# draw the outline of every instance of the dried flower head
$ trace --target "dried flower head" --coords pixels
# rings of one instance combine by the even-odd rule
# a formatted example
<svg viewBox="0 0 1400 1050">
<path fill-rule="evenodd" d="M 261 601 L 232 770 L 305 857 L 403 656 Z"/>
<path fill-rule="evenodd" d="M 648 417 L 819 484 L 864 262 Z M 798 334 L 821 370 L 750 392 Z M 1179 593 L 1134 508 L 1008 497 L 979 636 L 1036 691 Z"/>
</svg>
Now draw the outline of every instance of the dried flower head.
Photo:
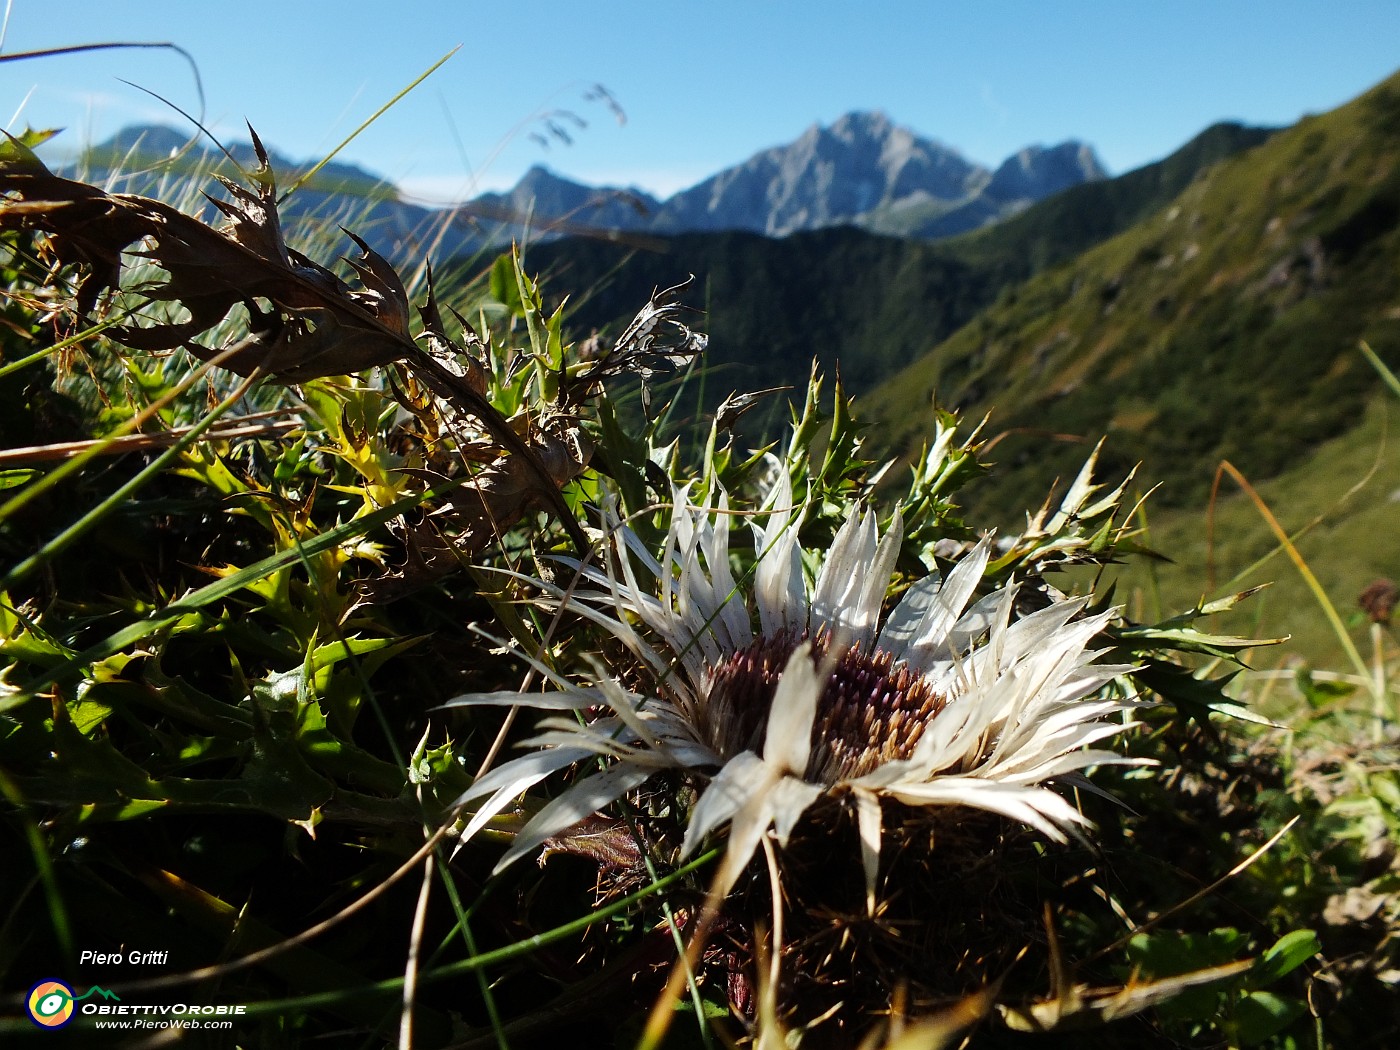
<svg viewBox="0 0 1400 1050">
<path fill-rule="evenodd" d="M 1383 625 L 1389 625 L 1397 602 L 1400 598 L 1400 592 L 1393 581 L 1387 578 L 1382 577 L 1374 580 L 1362 591 L 1358 598 L 1358 603 L 1371 622 Z"/>
</svg>

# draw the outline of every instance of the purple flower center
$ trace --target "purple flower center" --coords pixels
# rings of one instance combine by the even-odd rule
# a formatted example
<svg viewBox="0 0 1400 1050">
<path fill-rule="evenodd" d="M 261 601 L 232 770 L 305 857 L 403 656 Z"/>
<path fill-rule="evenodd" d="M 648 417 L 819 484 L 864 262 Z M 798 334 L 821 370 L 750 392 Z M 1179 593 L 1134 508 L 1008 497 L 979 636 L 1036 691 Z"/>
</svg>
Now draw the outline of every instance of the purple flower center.
<svg viewBox="0 0 1400 1050">
<path fill-rule="evenodd" d="M 931 719 L 946 705 L 947 698 L 933 689 L 927 679 L 895 664 L 892 655 L 878 648 L 868 651 L 856 644 L 839 653 L 818 700 L 806 777 L 815 782 L 831 783 L 863 775 L 889 761 L 908 757 Z M 784 667 L 798 646 L 810 637 L 809 632 L 789 630 L 754 642 L 730 655 L 710 670 L 701 729 L 709 745 L 726 759 L 745 750 L 761 753 L 771 705 Z M 831 633 L 822 628 L 812 640 L 812 659 L 820 665 L 831 648 Z"/>
</svg>

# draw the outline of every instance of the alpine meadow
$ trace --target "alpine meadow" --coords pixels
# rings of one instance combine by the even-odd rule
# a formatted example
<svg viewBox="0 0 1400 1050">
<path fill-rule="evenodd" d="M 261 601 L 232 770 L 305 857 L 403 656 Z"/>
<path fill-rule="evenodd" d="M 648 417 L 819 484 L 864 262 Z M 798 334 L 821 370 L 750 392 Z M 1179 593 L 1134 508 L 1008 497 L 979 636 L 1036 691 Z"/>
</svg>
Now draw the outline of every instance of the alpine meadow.
<svg viewBox="0 0 1400 1050">
<path fill-rule="evenodd" d="M 853 111 L 669 196 L 581 185 L 535 167 L 512 189 L 433 209 L 334 154 L 295 161 L 258 137 L 219 144 L 199 129 L 140 126 L 93 144 L 26 127 L 0 144 L 0 957 L 0 1037 L 54 1046 L 624 1048 L 1381 1048 L 1400 1042 L 1400 650 L 1397 646 L 1400 353 L 1400 73 L 1340 107 L 1280 128 L 1216 122 L 1161 160 L 1115 176 L 1076 138 L 980 165 L 874 111 Z M 553 111 L 531 133 L 567 139 L 575 126 Z M 598 85 L 587 97 L 621 117 L 620 103 Z"/>
</svg>

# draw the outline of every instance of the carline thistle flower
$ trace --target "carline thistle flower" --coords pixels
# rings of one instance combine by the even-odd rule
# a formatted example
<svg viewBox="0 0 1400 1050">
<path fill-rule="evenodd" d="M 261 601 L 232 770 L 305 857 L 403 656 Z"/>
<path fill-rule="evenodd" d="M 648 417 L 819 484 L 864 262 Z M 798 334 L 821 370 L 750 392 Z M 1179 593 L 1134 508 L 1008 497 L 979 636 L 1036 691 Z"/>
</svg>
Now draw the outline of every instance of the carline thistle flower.
<svg viewBox="0 0 1400 1050">
<path fill-rule="evenodd" d="M 552 607 L 563 606 L 609 631 L 651 675 L 647 693 L 629 691 L 595 662 L 594 684 L 581 686 L 530 660 L 554 688 L 535 694 L 499 692 L 460 696 L 446 706 L 507 705 L 569 714 L 544 718 L 524 746 L 535 749 L 485 774 L 457 802 L 458 808 L 483 799 L 461 834 L 466 841 L 521 794 L 557 770 L 602 757 L 602 768 L 577 780 L 528 822 L 497 866 L 497 871 L 666 770 L 689 774 L 698 792 L 682 844 L 683 857 L 725 824 L 730 836 L 717 883 L 730 887 L 769 831 L 784 845 L 805 812 L 824 798 L 854 807 L 870 906 L 874 903 L 885 799 L 911 807 L 962 806 L 998 813 L 1060 842 L 1088 827 L 1088 819 L 1046 782 L 1074 781 L 1088 766 L 1136 761 L 1091 745 L 1127 730 L 1135 702 L 1100 696 L 1103 685 L 1132 668 L 1095 662 L 1100 653 L 1086 648 L 1113 614 L 1083 615 L 1086 599 L 1061 600 L 1017 618 L 1014 583 L 972 600 L 988 565 L 989 539 L 979 543 L 944 576 L 934 572 L 913 584 L 880 622 L 903 533 L 898 510 L 882 536 L 874 513 L 853 506 L 825 555 L 801 550 L 789 482 L 782 471 L 752 525 L 757 556 L 750 593 L 732 576 L 728 495 L 716 485 L 696 504 L 687 485 L 675 489 L 671 523 L 659 560 L 607 504 L 604 568 L 568 562 L 583 578 L 583 587 L 571 592 L 546 581 L 528 580 Z M 577 715 L 599 707 L 610 713 L 588 722 Z"/>
</svg>

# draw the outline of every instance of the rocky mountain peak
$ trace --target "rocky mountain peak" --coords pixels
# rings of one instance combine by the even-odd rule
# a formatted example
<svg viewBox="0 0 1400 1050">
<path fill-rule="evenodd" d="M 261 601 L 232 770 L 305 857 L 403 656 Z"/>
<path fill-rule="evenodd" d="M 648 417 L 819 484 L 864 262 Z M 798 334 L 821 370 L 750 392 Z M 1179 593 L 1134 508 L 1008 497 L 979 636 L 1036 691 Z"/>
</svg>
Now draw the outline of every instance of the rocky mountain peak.
<svg viewBox="0 0 1400 1050">
<path fill-rule="evenodd" d="M 533 165 L 508 192 L 483 194 L 464 207 L 464 211 L 506 223 L 509 236 L 524 236 L 524 227 L 517 224 L 528 221 L 534 228 L 533 236 L 538 236 L 540 227 L 560 221 L 562 233 L 572 225 L 625 230 L 643 229 L 661 205 L 655 198 L 641 190 L 586 186 L 561 176 L 542 165 Z"/>
<path fill-rule="evenodd" d="M 832 136 L 845 142 L 852 143 L 862 139 L 880 141 L 899 131 L 904 130 L 895 125 L 883 110 L 853 111 L 843 115 L 830 125 L 829 131 Z"/>
<path fill-rule="evenodd" d="M 790 144 L 765 150 L 665 202 L 655 224 L 660 230 L 709 229 L 747 229 L 777 237 L 800 230 L 853 222 L 865 214 L 912 196 L 958 202 L 991 174 L 970 163 L 952 149 L 896 124 L 883 111 L 852 111 L 826 127 L 816 123 Z"/>
<path fill-rule="evenodd" d="M 1005 160 L 996 171 L 986 189 L 988 196 L 1001 201 L 1034 201 L 1081 183 L 1107 178 L 1107 172 L 1092 147 L 1073 139 L 1050 147 L 1038 145 L 1026 147 Z"/>
</svg>

